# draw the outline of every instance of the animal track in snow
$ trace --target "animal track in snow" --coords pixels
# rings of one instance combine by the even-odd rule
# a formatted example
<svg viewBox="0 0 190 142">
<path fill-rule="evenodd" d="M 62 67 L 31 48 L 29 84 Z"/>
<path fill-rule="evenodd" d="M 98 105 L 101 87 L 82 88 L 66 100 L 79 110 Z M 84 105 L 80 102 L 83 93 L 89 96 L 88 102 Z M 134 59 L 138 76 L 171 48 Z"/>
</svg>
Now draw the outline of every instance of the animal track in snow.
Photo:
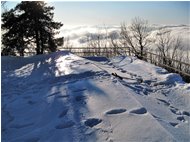
<svg viewBox="0 0 190 142">
<path fill-rule="evenodd" d="M 84 123 L 86 126 L 93 127 L 97 125 L 102 122 L 102 120 L 97 118 L 90 118 L 86 120 L 85 121 Z"/>
<path fill-rule="evenodd" d="M 139 108 L 137 108 L 130 111 L 130 113 L 139 114 L 143 114 L 147 113 L 147 110 L 143 107 Z"/>
<path fill-rule="evenodd" d="M 68 122 L 64 122 L 60 124 L 59 124 L 56 126 L 54 127 L 57 129 L 63 129 L 72 127 L 75 123 L 72 121 L 66 121 Z"/>
<path fill-rule="evenodd" d="M 113 109 L 109 111 L 106 112 L 106 114 L 118 114 L 126 112 L 126 109 L 121 108 L 119 109 Z"/>
</svg>

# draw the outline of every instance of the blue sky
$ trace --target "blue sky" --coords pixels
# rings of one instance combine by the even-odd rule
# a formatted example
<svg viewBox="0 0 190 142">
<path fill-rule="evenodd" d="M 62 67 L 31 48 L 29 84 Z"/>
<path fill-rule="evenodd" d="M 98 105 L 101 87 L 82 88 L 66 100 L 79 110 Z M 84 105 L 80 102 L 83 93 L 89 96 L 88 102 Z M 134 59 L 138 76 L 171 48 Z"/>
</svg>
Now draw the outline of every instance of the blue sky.
<svg viewBox="0 0 190 142">
<path fill-rule="evenodd" d="M 184 2 L 180 1 L 179 2 L 175 1 L 176 2 L 168 1 L 170 2 L 165 1 L 159 2 L 154 1 L 144 2 L 134 2 L 124 1 L 116 2 L 118 1 L 102 2 L 104 1 L 88 2 L 67 2 L 62 1 L 54 2 L 52 1 L 47 4 L 55 7 L 54 13 L 55 11 L 55 17 L 54 17 L 56 21 L 61 21 L 65 26 L 72 25 L 103 25 L 101 24 L 109 25 L 118 24 L 118 25 L 122 22 L 130 22 L 132 18 L 136 17 L 140 17 L 147 20 L 152 24 L 190 24 L 190 2 L 188 1 Z M 16 2 L 8 2 L 6 5 L 8 9 L 16 5 Z"/>
</svg>

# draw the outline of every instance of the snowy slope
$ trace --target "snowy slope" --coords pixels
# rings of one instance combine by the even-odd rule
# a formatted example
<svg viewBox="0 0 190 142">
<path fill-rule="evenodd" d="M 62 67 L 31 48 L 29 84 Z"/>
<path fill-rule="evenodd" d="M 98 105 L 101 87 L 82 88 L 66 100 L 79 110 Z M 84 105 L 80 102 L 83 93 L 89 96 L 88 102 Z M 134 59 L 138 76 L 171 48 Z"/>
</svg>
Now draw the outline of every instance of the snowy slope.
<svg viewBox="0 0 190 142">
<path fill-rule="evenodd" d="M 85 59 L 67 52 L 59 52 L 48 55 L 43 55 L 25 58 L 19 57 L 2 57 L 2 142 L 97 142 L 102 142 L 106 141 L 111 142 L 125 142 L 129 141 L 138 142 L 153 142 L 157 141 L 166 142 L 172 142 L 176 141 L 183 142 L 189 141 L 190 137 L 189 120 L 190 122 L 190 84 L 184 83 L 179 75 L 170 73 L 163 69 L 137 59 L 133 57 L 126 57 L 122 56 L 113 58 L 109 60 L 104 59 L 100 62 L 100 58 L 92 58 Z M 126 78 L 121 80 L 111 75 L 113 71 Z M 143 82 L 138 84 L 138 78 L 142 78 Z"/>
</svg>

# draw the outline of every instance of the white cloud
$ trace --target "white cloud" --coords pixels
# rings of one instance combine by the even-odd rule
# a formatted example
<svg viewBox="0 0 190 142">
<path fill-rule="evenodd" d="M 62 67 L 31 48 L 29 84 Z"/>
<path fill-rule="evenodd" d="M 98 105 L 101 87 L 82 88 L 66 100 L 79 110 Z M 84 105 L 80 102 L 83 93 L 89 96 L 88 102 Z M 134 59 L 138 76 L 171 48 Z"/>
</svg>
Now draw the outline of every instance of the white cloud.
<svg viewBox="0 0 190 142">
<path fill-rule="evenodd" d="M 99 25 L 87 26 L 83 25 L 81 26 L 63 26 L 59 35 L 60 36 L 64 36 L 65 38 L 69 37 L 70 41 L 74 47 L 79 47 L 84 45 L 85 43 L 85 38 L 89 36 L 93 39 L 96 39 L 97 35 L 98 34 L 102 40 L 103 39 L 106 37 L 106 32 L 110 34 L 115 34 L 117 38 L 119 38 L 118 34 L 120 33 L 120 25 L 108 25 L 110 26 L 103 25 Z M 171 34 L 175 37 L 180 36 L 182 39 L 186 48 L 190 51 L 189 46 L 190 36 L 189 38 L 190 30 L 190 26 L 184 25 L 162 25 L 155 25 L 155 24 L 150 26 L 151 33 L 151 37 L 154 38 L 158 29 L 162 27 L 162 28 L 166 28 L 171 30 Z"/>
</svg>

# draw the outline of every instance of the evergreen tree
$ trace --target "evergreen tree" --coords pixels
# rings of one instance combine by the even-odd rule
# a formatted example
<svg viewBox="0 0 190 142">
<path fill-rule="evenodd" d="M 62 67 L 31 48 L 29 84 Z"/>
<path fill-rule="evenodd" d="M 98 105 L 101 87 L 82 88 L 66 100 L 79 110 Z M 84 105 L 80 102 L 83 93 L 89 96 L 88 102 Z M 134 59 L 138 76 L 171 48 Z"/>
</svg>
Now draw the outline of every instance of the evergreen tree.
<svg viewBox="0 0 190 142">
<path fill-rule="evenodd" d="M 55 7 L 48 6 L 47 7 L 45 2 L 39 1 L 24 1 L 20 3 L 15 7 L 15 8 L 2 14 L 2 27 L 5 31 L 2 42 L 4 46 L 5 49 L 10 49 L 11 51 L 16 50 L 20 53 L 21 56 L 25 55 L 24 54 L 24 50 L 34 43 L 35 43 L 35 46 L 36 54 L 43 54 L 45 50 L 48 51 L 52 52 L 56 51 L 57 46 L 56 44 L 56 40 L 53 36 L 57 33 L 56 30 L 60 29 L 63 24 L 59 22 L 55 22 L 53 21 L 53 17 L 54 13 L 51 11 L 55 9 L 53 8 Z"/>
</svg>

